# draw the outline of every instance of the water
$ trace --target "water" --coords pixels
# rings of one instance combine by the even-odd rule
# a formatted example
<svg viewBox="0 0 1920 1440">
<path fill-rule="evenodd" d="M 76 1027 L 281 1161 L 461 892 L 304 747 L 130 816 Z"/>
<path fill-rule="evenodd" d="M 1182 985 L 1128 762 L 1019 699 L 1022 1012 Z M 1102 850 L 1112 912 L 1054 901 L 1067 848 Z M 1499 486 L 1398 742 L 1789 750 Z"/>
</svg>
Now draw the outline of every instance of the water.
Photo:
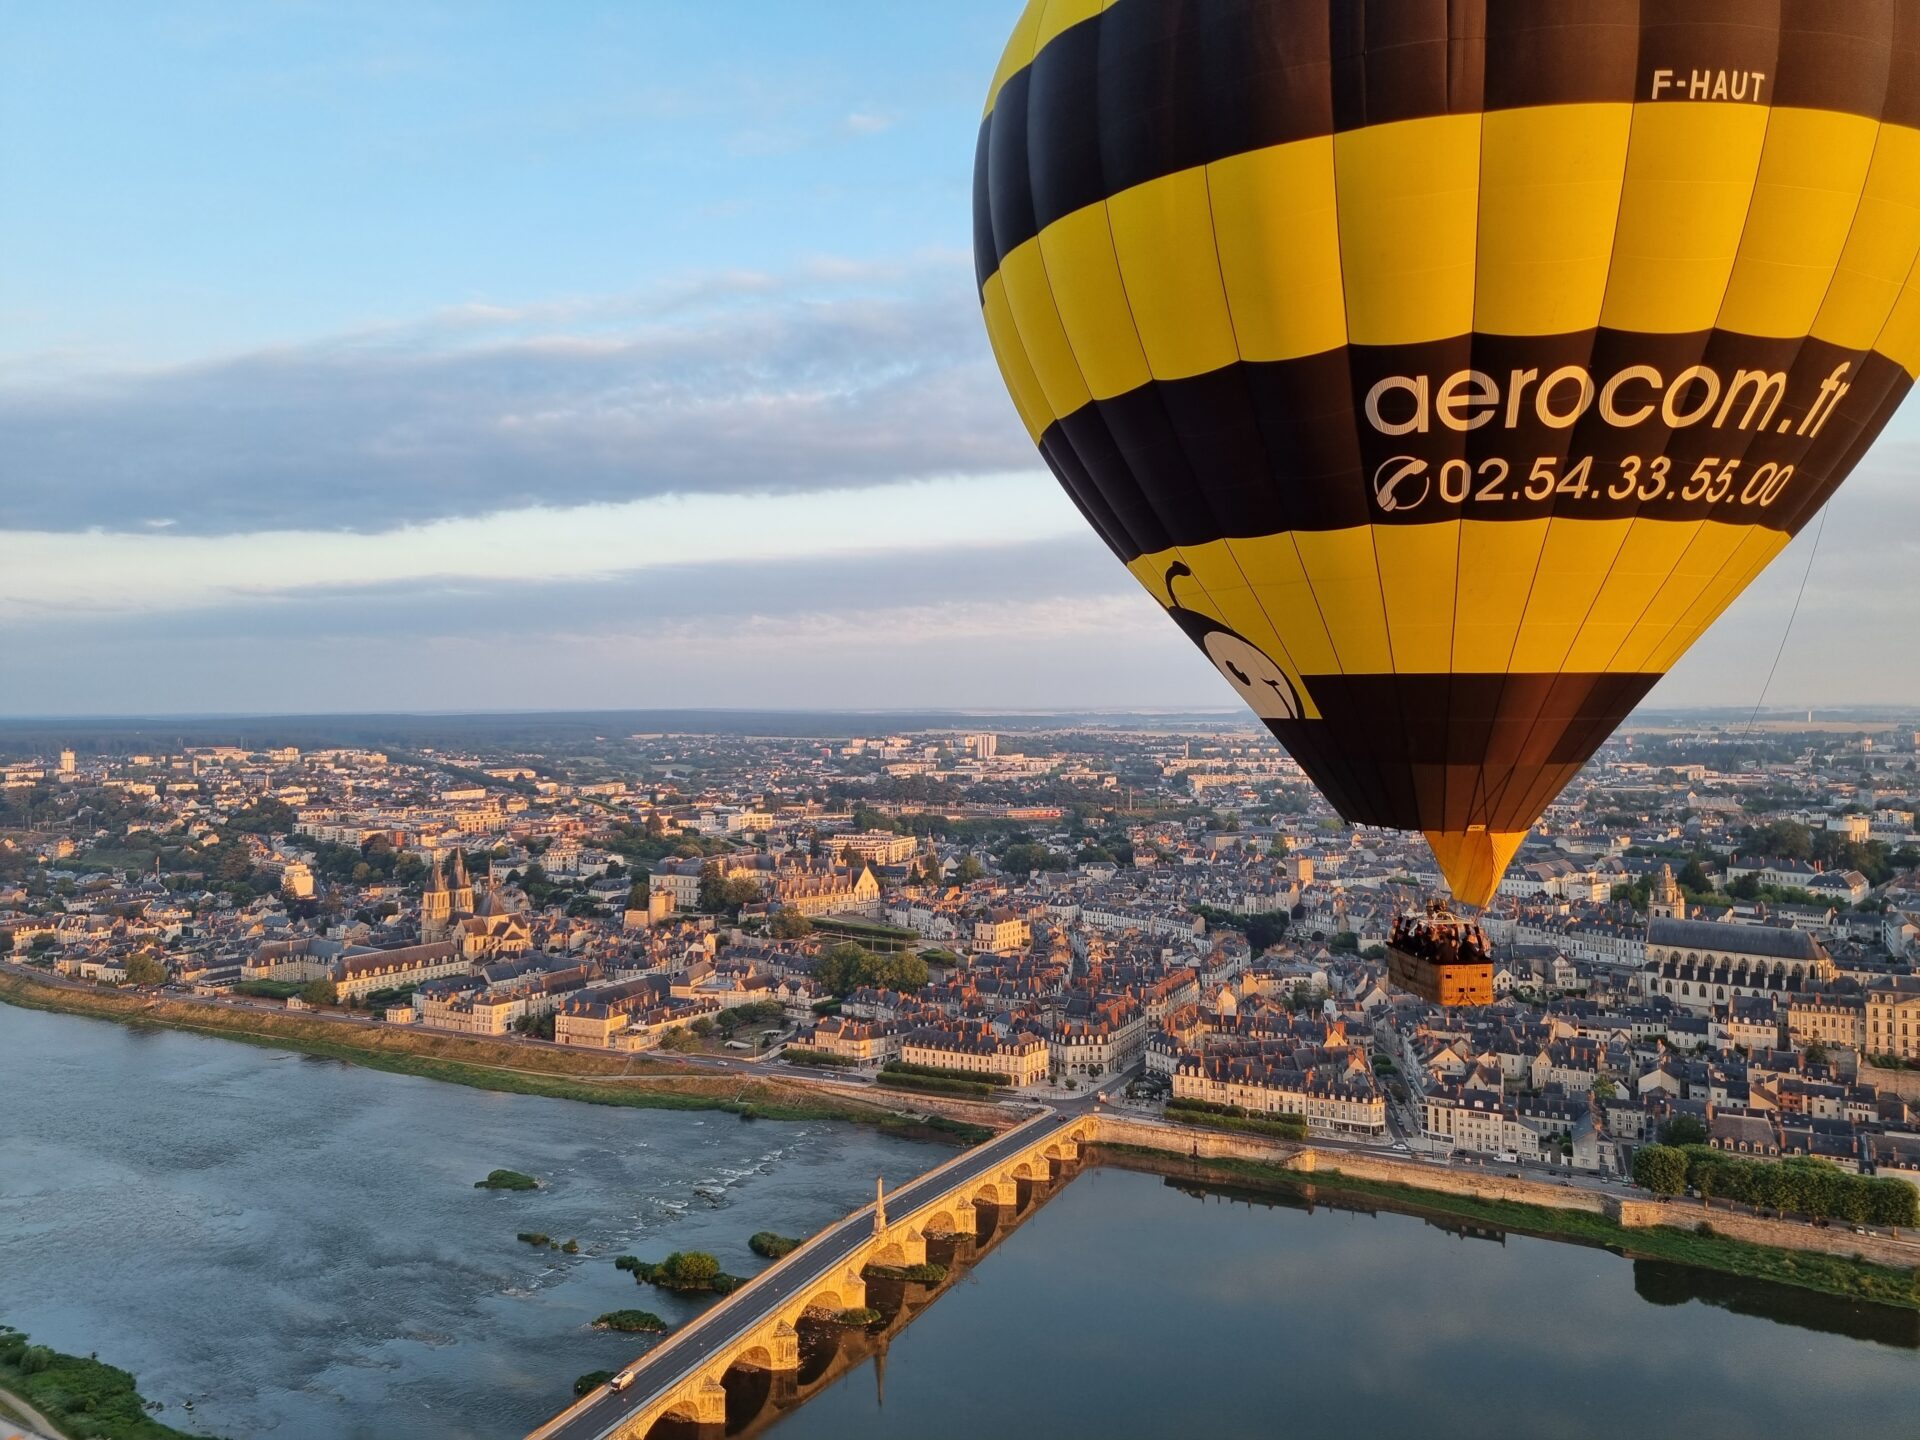
<svg viewBox="0 0 1920 1440">
<path fill-rule="evenodd" d="M 1410 1216 L 1272 1207 L 1186 1194 L 1152 1175 L 1097 1169 L 1078 1178 L 893 1341 L 884 1361 L 884 1406 L 874 1364 L 859 1367 L 776 1426 L 773 1440 L 914 1436 L 914 1440 L 972 1440 L 1016 1426 L 1024 1434 L 1109 1440 L 1299 1436 L 1610 1437 L 1662 1434 L 1697 1440 L 1914 1434 L 1920 1387 L 1920 1317 L 1531 1238 L 1463 1239 Z"/>
<path fill-rule="evenodd" d="M 680 1320 L 699 1306 L 634 1282 L 610 1263 L 617 1252 L 657 1259 L 676 1249 L 709 1249 L 735 1274 L 760 1269 L 745 1241 L 760 1228 L 803 1236 L 870 1199 L 876 1172 L 898 1184 L 948 1153 L 834 1124 L 744 1123 L 730 1114 L 619 1109 L 483 1092 L 218 1040 L 0 1007 L 0 1318 L 60 1350 L 99 1355 L 134 1372 L 169 1424 L 237 1439 L 517 1437 L 569 1401 L 575 1376 L 624 1363 L 647 1342 L 586 1328 L 604 1311 L 637 1306 Z M 500 1166 L 538 1175 L 549 1187 L 532 1195 L 474 1190 L 473 1182 Z M 521 1230 L 580 1240 L 580 1256 L 534 1251 L 514 1238 Z"/>
<path fill-rule="evenodd" d="M 575 1375 L 620 1364 L 643 1342 L 585 1328 L 602 1311 L 634 1305 L 680 1320 L 698 1308 L 614 1271 L 610 1255 L 708 1248 L 739 1274 L 759 1268 L 744 1241 L 762 1227 L 803 1235 L 867 1200 L 876 1171 L 901 1182 L 945 1153 L 839 1126 L 742 1123 L 732 1116 L 620 1110 L 469 1090 L 219 1041 L 0 1008 L 0 1317 L 67 1351 L 93 1351 L 135 1371 L 170 1423 L 238 1439 L 516 1437 L 564 1403 Z M 885 1358 L 883 1410 L 874 1365 L 864 1364 L 776 1426 L 773 1440 L 974 1440 L 1012 1426 L 1061 1439 L 1367 1435 L 1596 1437 L 1911 1434 L 1920 1405 L 1920 1317 L 1524 1237 L 1462 1238 L 1412 1217 L 1195 1198 L 1149 1175 L 1100 1169 L 1063 1190 L 896 1339 Z M 550 1188 L 530 1195 L 475 1191 L 471 1183 L 499 1165 L 539 1174 Z M 533 1252 L 513 1239 L 521 1229 L 580 1239 L 581 1257 Z"/>
</svg>

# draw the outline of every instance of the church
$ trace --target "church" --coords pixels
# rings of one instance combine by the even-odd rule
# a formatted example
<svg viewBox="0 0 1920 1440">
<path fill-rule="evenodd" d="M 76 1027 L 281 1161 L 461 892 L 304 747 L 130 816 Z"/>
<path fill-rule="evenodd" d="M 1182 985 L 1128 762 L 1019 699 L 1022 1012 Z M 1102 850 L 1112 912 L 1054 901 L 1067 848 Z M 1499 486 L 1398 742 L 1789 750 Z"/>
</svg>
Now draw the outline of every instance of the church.
<svg viewBox="0 0 1920 1440">
<path fill-rule="evenodd" d="M 1838 970 L 1814 936 L 1797 929 L 1687 919 L 1684 896 L 1669 867 L 1664 865 L 1650 897 L 1645 964 L 1636 977 L 1636 990 L 1644 996 L 1666 998 L 1683 1008 L 1703 1015 L 1735 998 L 1760 996 L 1789 999 L 1833 980 Z"/>
<path fill-rule="evenodd" d="M 476 963 L 528 952 L 532 945 L 531 928 L 524 913 L 508 907 L 491 880 L 478 902 L 463 854 L 457 847 L 445 867 L 435 861 L 422 891 L 420 928 L 423 943 L 455 941 L 462 959 Z"/>
</svg>

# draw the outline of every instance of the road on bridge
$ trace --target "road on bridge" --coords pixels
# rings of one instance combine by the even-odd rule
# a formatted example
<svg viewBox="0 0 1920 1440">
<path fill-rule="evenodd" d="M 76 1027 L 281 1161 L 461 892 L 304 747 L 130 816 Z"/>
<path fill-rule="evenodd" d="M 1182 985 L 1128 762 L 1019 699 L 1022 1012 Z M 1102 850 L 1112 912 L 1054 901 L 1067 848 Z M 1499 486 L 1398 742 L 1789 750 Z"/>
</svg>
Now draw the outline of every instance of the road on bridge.
<svg viewBox="0 0 1920 1440">
<path fill-rule="evenodd" d="M 653 1404 L 726 1349 L 736 1335 L 759 1323 L 799 1294 L 835 1280 L 851 1255 L 872 1235 L 872 1207 L 868 1205 L 824 1232 L 786 1260 L 768 1270 L 636 1362 L 631 1385 L 622 1391 L 605 1390 L 595 1402 L 550 1428 L 533 1432 L 543 1440 L 603 1440 L 635 1413 Z M 890 1214 L 901 1218 L 942 1194 L 973 1181 L 1053 1133 L 1084 1119 L 1088 1106 L 1076 1105 L 1039 1116 L 885 1196 Z"/>
</svg>

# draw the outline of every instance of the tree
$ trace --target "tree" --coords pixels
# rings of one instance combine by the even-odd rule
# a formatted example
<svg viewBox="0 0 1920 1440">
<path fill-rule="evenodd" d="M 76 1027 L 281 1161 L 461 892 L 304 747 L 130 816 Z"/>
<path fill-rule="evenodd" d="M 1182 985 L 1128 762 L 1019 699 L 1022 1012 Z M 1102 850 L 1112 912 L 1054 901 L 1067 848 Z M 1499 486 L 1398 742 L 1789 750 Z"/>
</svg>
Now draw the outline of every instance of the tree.
<svg viewBox="0 0 1920 1440">
<path fill-rule="evenodd" d="M 804 938 L 812 932 L 813 928 L 811 921 L 797 910 L 783 909 L 772 916 L 770 931 L 775 939 L 790 941 Z"/>
<path fill-rule="evenodd" d="M 333 1005 L 338 1003 L 338 994 L 335 982 L 327 978 L 322 978 L 311 981 L 300 990 L 300 998 L 309 1005 Z"/>
<path fill-rule="evenodd" d="M 861 985 L 870 983 L 877 970 L 877 957 L 855 942 L 845 941 L 832 947 L 821 960 L 815 972 L 815 977 L 823 989 L 834 996 L 843 998 Z"/>
<path fill-rule="evenodd" d="M 707 1252 L 673 1252 L 663 1263 L 661 1269 L 664 1276 L 673 1286 L 685 1288 L 703 1288 L 711 1285 L 721 1273 L 718 1258 Z"/>
<path fill-rule="evenodd" d="M 1808 1066 L 1826 1066 L 1830 1060 L 1826 1047 L 1818 1039 L 1808 1043 L 1803 1050 L 1803 1059 Z"/>
<path fill-rule="evenodd" d="M 1813 856 L 1814 837 L 1809 827 L 1796 821 L 1781 820 L 1772 822 L 1751 832 L 1749 837 L 1751 849 L 1759 855 L 1804 860 Z"/>
<path fill-rule="evenodd" d="M 1020 842 L 1008 846 L 999 857 L 1001 867 L 1011 874 L 1018 874 L 1054 868 L 1053 863 L 1057 858 L 1045 846 L 1029 842 Z"/>
<path fill-rule="evenodd" d="M 1279 943 L 1284 937 L 1291 918 L 1287 913 L 1270 913 L 1248 917 L 1245 930 L 1251 950 L 1257 956 Z"/>
<path fill-rule="evenodd" d="M 970 853 L 963 857 L 956 868 L 954 878 L 958 884 L 966 884 L 981 879 L 985 873 L 984 866 L 976 855 Z"/>
<path fill-rule="evenodd" d="M 1706 1128 L 1702 1121 L 1694 1116 L 1682 1114 L 1673 1116 L 1661 1127 L 1660 1138 L 1663 1145 L 1677 1147 L 1705 1145 L 1708 1139 Z"/>
<path fill-rule="evenodd" d="M 878 957 L 875 979 L 878 984 L 904 992 L 916 991 L 925 986 L 929 977 L 928 963 L 916 953 L 898 953 Z"/>
<path fill-rule="evenodd" d="M 146 954 L 137 954 L 129 959 L 126 965 L 127 982 L 134 985 L 147 986 L 163 984 L 168 978 L 169 973 L 165 964 L 157 958 Z"/>
<path fill-rule="evenodd" d="M 234 815 L 227 828 L 239 833 L 266 835 L 291 833 L 296 823 L 296 818 L 290 807 L 280 799 L 268 798 Z"/>
<path fill-rule="evenodd" d="M 1688 1175 L 1688 1158 L 1682 1150 L 1666 1145 L 1643 1145 L 1635 1151 L 1632 1168 L 1633 1181 L 1657 1195 L 1670 1196 L 1682 1194 L 1686 1187 Z"/>
<path fill-rule="evenodd" d="M 862 986 L 881 986 L 902 991 L 917 991 L 927 983 L 929 973 L 926 961 L 916 954 L 877 955 L 849 940 L 834 946 L 820 961 L 814 975 L 821 987 L 836 997 L 844 997 Z"/>
<path fill-rule="evenodd" d="M 1591 1091 L 1595 1099 L 1602 1101 L 1614 1098 L 1618 1092 L 1617 1085 L 1611 1077 L 1601 1074 L 1592 1084 Z"/>
<path fill-rule="evenodd" d="M 1911 1227 L 1920 1222 L 1920 1192 L 1902 1180 L 1890 1178 L 1876 1178 L 1869 1183 L 1868 1223 L 1892 1228 Z"/>
<path fill-rule="evenodd" d="M 737 915 L 742 906 L 760 898 L 760 887 L 752 880 L 744 877 L 729 879 L 722 879 L 718 865 L 710 865 L 704 868 L 698 892 L 698 905 L 701 910 L 711 913 L 723 913 L 731 917 Z"/>
</svg>

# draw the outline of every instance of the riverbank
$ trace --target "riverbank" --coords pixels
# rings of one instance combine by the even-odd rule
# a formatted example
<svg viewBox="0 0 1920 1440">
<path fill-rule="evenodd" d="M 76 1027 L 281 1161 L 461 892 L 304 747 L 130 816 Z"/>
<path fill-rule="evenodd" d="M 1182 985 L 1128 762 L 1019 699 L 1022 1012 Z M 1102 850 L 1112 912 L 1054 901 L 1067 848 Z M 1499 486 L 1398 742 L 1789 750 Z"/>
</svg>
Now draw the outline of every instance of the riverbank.
<svg viewBox="0 0 1920 1440">
<path fill-rule="evenodd" d="M 416 1031 L 387 1025 L 354 1025 L 250 1008 L 240 1009 L 119 992 L 54 985 L 9 972 L 0 974 L 0 1004 L 137 1026 L 163 1028 L 335 1059 L 373 1069 L 488 1090 L 635 1108 L 726 1111 L 746 1119 L 842 1121 L 869 1126 L 896 1137 L 973 1144 L 995 1132 L 980 1114 L 942 1113 L 950 1108 L 917 1099 L 917 1115 L 801 1079 L 716 1074 L 648 1057 L 619 1057 Z"/>
<path fill-rule="evenodd" d="M 0 1413 L 17 1412 L 21 1421 L 57 1440 L 62 1436 L 95 1440 L 198 1440 L 198 1438 L 153 1419 L 131 1373 L 89 1357 L 72 1356 L 33 1344 L 27 1334 L 0 1324 Z"/>
<path fill-rule="evenodd" d="M 1094 1162 L 1147 1171 L 1178 1179 L 1305 1196 L 1321 1193 L 1370 1199 L 1409 1213 L 1464 1221 L 1505 1231 L 1601 1247 L 1632 1258 L 1658 1259 L 1858 1300 L 1920 1311 L 1920 1278 L 1915 1271 L 1805 1248 L 1763 1244 L 1713 1232 L 1717 1217 L 1708 1212 L 1686 1212 L 1705 1231 L 1664 1224 L 1626 1226 L 1578 1191 L 1561 1198 L 1535 1183 L 1545 1203 L 1446 1191 L 1346 1173 L 1329 1165 L 1302 1171 L 1280 1162 L 1228 1157 L 1201 1159 L 1140 1145 L 1099 1141 L 1091 1149 Z"/>
</svg>

